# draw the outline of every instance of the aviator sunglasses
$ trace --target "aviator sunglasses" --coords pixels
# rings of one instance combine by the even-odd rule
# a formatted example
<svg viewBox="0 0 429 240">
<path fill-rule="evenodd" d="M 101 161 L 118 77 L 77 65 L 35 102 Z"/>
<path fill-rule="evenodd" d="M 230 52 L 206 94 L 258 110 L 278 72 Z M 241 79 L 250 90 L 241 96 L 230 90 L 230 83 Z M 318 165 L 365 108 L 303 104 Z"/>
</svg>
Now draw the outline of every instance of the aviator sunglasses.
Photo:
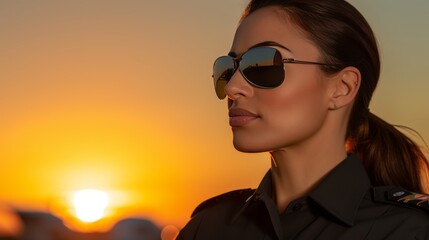
<svg viewBox="0 0 429 240">
<path fill-rule="evenodd" d="M 313 64 L 333 67 L 337 70 L 340 66 L 338 65 L 307 61 L 302 61 L 291 58 L 282 58 L 282 56 L 278 49 L 271 47 L 265 46 L 252 48 L 240 56 L 236 58 L 229 56 L 222 56 L 216 59 L 213 66 L 213 77 L 215 90 L 218 98 L 223 100 L 226 96 L 224 89 L 227 84 L 237 69 L 248 83 L 257 88 L 268 89 L 276 88 L 283 83 L 285 75 L 284 63 L 303 64 Z"/>
</svg>

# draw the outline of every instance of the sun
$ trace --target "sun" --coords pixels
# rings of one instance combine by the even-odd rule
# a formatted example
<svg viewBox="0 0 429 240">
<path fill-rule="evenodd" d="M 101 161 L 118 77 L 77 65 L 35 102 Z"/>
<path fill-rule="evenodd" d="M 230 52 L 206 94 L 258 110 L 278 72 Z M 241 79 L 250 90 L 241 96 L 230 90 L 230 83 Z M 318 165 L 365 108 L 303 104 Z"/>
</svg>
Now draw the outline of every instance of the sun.
<svg viewBox="0 0 429 240">
<path fill-rule="evenodd" d="M 76 217 L 82 221 L 90 223 L 95 222 L 103 218 L 104 214 L 109 202 L 109 197 L 107 193 L 101 190 L 87 189 L 78 191 L 74 194 L 73 201 L 74 206 L 76 213 Z"/>
</svg>

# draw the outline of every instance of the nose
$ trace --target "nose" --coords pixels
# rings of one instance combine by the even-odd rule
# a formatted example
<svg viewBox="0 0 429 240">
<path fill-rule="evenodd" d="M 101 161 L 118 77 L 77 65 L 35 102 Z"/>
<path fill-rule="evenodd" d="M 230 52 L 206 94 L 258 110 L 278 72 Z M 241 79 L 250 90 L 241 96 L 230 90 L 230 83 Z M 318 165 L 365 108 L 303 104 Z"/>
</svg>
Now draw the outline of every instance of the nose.
<svg viewBox="0 0 429 240">
<path fill-rule="evenodd" d="M 244 78 L 239 70 L 237 69 L 234 73 L 229 81 L 226 85 L 224 90 L 228 98 L 232 100 L 235 100 L 241 97 L 250 97 L 253 93 L 253 88 Z"/>
</svg>

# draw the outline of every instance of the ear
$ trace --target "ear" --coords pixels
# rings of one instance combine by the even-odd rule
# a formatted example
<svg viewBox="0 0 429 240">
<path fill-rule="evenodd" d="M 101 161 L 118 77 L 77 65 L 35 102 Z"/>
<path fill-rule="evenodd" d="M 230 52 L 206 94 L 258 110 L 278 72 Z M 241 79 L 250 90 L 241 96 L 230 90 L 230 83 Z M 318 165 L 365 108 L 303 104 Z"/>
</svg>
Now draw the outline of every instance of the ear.
<svg viewBox="0 0 429 240">
<path fill-rule="evenodd" d="M 332 110 L 338 109 L 349 105 L 352 103 L 356 96 L 360 87 L 361 81 L 361 76 L 360 72 L 357 68 L 349 66 L 345 68 L 338 73 L 332 76 L 331 82 L 333 80 L 331 87 L 330 96 L 329 109 Z"/>
</svg>

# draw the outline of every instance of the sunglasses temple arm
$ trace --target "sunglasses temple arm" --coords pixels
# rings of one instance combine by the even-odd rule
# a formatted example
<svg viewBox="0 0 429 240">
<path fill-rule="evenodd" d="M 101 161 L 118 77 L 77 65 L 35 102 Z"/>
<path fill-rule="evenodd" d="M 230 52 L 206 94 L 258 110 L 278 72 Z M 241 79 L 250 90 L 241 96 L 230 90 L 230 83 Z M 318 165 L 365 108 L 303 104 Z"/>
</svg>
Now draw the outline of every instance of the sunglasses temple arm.
<svg viewBox="0 0 429 240">
<path fill-rule="evenodd" d="M 340 65 L 332 64 L 322 63 L 318 62 L 306 61 L 302 61 L 291 58 L 286 58 L 281 60 L 283 60 L 283 63 L 301 64 L 311 64 L 324 66 L 339 67 L 340 67 Z"/>
</svg>

